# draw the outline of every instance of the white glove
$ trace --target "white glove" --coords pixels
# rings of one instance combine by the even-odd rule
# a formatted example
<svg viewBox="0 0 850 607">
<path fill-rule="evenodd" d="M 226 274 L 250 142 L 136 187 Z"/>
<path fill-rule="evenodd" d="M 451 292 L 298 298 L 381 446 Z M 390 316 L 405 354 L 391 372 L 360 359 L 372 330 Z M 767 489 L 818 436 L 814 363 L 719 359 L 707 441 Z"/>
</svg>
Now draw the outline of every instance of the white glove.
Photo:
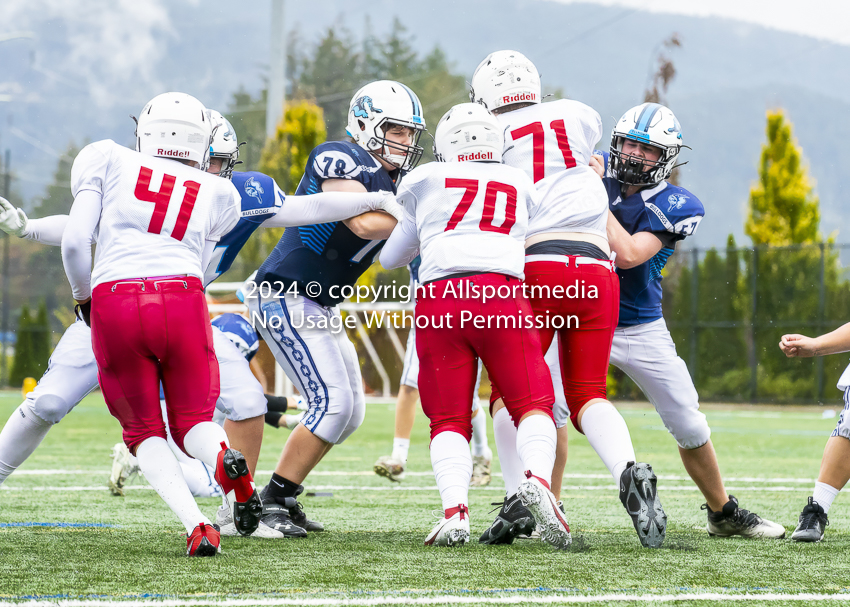
<svg viewBox="0 0 850 607">
<path fill-rule="evenodd" d="M 383 194 L 383 199 L 379 205 L 380 209 L 391 215 L 400 223 L 402 219 L 403 208 L 396 200 L 395 194 L 388 191 L 380 191 L 379 193 Z"/>
<path fill-rule="evenodd" d="M 5 198 L 0 197 L 0 229 L 9 234 L 15 235 L 20 238 L 26 234 L 27 216 L 23 210 L 15 207 Z"/>
</svg>

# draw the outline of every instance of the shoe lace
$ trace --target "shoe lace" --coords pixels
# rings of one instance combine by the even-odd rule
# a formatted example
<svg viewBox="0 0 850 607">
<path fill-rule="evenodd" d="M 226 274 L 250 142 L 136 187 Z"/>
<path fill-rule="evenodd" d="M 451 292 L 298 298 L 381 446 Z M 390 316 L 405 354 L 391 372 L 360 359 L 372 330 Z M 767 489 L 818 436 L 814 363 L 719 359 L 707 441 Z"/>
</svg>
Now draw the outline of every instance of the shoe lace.
<svg viewBox="0 0 850 607">
<path fill-rule="evenodd" d="M 743 508 L 737 508 L 730 518 L 736 523 L 745 527 L 753 527 L 762 523 L 762 519 L 756 514 Z"/>
<path fill-rule="evenodd" d="M 492 502 L 491 505 L 496 507 L 490 511 L 490 515 L 491 514 L 497 511 L 501 511 L 501 510 L 505 505 L 507 501 L 507 498 L 504 498 L 503 501 L 499 502 Z"/>
</svg>

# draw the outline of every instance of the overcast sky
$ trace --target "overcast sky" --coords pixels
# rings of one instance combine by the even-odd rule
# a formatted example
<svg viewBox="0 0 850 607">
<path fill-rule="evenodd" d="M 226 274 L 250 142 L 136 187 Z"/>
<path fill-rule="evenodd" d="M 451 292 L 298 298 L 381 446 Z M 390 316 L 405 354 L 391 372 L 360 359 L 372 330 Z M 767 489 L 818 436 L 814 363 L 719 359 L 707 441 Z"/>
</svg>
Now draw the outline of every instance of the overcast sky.
<svg viewBox="0 0 850 607">
<path fill-rule="evenodd" d="M 647 11 L 703 17 L 713 16 L 734 19 L 776 29 L 810 36 L 850 46 L 850 1 L 846 0 L 578 0 L 551 0 L 562 3 L 589 3 L 610 6 L 620 6 Z"/>
</svg>

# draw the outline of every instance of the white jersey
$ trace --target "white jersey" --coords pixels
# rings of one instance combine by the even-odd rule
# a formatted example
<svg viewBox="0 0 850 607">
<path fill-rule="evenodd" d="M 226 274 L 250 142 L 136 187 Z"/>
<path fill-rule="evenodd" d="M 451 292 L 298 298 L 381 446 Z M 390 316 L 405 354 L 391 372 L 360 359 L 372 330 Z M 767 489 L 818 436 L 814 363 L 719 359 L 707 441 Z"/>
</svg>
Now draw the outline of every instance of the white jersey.
<svg viewBox="0 0 850 607">
<path fill-rule="evenodd" d="M 522 279 L 525 258 L 524 247 L 529 217 L 535 213 L 538 205 L 533 183 L 522 171 L 494 163 L 466 162 L 434 163 L 421 166 L 407 175 L 396 197 L 404 206 L 403 222 L 413 222 L 420 245 L 421 265 L 419 269 L 419 282 L 426 283 L 452 274 L 465 272 L 506 274 Z"/>
<path fill-rule="evenodd" d="M 498 115 L 500 122 L 505 128 L 505 149 L 502 161 L 507 165 L 523 170 L 535 183 L 541 203 L 541 210 L 529 227 L 528 237 L 547 232 L 581 232 L 607 237 L 608 197 L 601 180 L 588 165 L 596 144 L 602 138 L 602 122 L 598 113 L 588 106 L 577 101 L 563 99 L 549 103 L 539 104 Z"/>
<path fill-rule="evenodd" d="M 203 276 L 202 258 L 206 240 L 216 242 L 237 224 L 240 214 L 240 196 L 230 181 L 171 160 L 145 155 L 117 144 L 109 139 L 87 145 L 76 157 L 71 172 L 72 193 L 76 199 L 80 192 L 90 190 L 101 194 L 101 214 L 96 237 L 97 243 L 91 286 L 119 279 L 176 275 Z"/>
</svg>

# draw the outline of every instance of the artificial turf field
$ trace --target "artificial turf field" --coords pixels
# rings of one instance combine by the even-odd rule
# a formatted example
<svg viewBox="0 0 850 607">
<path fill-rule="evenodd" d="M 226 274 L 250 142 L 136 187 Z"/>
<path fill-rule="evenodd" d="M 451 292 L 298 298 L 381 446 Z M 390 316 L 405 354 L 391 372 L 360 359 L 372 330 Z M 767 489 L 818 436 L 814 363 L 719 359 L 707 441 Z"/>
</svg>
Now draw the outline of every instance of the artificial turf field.
<svg viewBox="0 0 850 607">
<path fill-rule="evenodd" d="M 333 449 L 305 484 L 308 492 L 332 493 L 332 497 L 301 497 L 309 517 L 324 522 L 327 531 L 299 540 L 222 539 L 223 554 L 211 559 L 187 559 L 181 525 L 143 480 L 133 480 L 125 498 L 112 497 L 106 489 L 111 447 L 120 437 L 119 427 L 96 392 L 50 432 L 42 446 L 0 489 L 0 604 L 30 602 L 73 605 L 152 604 L 176 605 L 597 604 L 713 605 L 739 601 L 746 605 L 802 605 L 831 596 L 828 602 L 850 601 L 850 510 L 844 495 L 835 500 L 825 541 L 811 546 L 786 540 L 710 539 L 707 534 L 701 496 L 686 477 L 675 444 L 652 409 L 645 405 L 621 405 L 640 459 L 651 463 L 659 477 L 659 493 L 670 521 L 663 550 L 642 550 L 609 475 L 582 436 L 572 432 L 564 499 L 574 538 L 572 550 L 560 554 L 538 541 L 524 540 L 509 546 L 470 545 L 453 549 L 423 547 L 439 504 L 427 448 L 427 423 L 421 412 L 417 415 L 406 481 L 393 485 L 371 473 L 373 462 L 392 447 L 393 405 L 369 404 L 364 425 L 344 444 Z M 823 408 L 705 407 L 728 490 L 739 498 L 742 506 L 787 526 L 789 537 L 816 477 L 824 443 L 836 420 L 823 418 Z M 504 495 L 496 462 L 492 486 L 470 492 L 472 535 L 476 539 L 492 520 L 491 505 Z M 258 469 L 271 471 L 288 432 L 267 429 Z M 21 401 L 18 392 L 1 392 L 0 424 Z M 104 527 L 37 527 L 19 523 L 82 523 Z M 220 500 L 203 499 L 201 506 L 212 517 Z M 268 471 L 257 475 L 258 485 L 267 481 Z"/>
</svg>

